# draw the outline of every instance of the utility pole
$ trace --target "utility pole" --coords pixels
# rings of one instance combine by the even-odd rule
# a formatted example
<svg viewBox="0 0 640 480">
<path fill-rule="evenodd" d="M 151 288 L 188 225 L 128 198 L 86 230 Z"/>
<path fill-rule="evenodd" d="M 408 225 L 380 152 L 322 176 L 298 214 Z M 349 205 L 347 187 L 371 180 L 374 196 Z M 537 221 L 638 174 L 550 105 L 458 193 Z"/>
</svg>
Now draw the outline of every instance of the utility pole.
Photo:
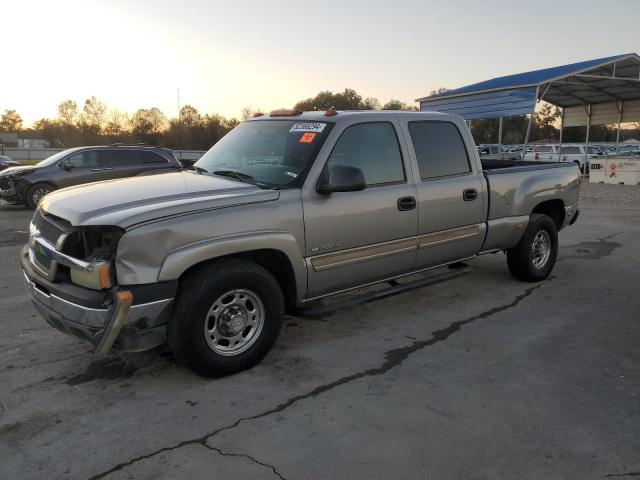
<svg viewBox="0 0 640 480">
<path fill-rule="evenodd" d="M 182 160 L 182 125 L 181 118 L 180 95 L 180 89 L 178 86 L 177 90 L 177 94 L 178 114 L 178 143 L 180 160 Z"/>
</svg>

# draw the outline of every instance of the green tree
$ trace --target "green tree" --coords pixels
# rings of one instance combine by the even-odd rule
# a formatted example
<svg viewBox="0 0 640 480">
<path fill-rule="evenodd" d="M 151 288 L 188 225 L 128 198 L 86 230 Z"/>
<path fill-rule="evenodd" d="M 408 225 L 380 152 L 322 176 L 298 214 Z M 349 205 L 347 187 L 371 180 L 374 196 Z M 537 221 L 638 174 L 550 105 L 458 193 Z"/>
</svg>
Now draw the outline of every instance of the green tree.
<svg viewBox="0 0 640 480">
<path fill-rule="evenodd" d="M 15 110 L 6 109 L 2 115 L 0 115 L 0 131 L 5 132 L 19 132 L 22 128 L 23 122 L 22 118 L 19 113 Z"/>
<path fill-rule="evenodd" d="M 411 106 L 406 103 L 396 99 L 391 99 L 386 103 L 382 106 L 382 110 L 400 110 L 413 111 L 417 111 L 417 106 Z"/>
<path fill-rule="evenodd" d="M 305 111 L 312 111 L 317 110 L 321 111 L 333 108 L 340 110 L 358 110 L 374 108 L 379 108 L 379 103 L 377 99 L 369 98 L 363 101 L 362 96 L 358 94 L 355 90 L 346 88 L 343 92 L 335 93 L 328 91 L 321 91 L 315 97 L 306 99 L 296 103 L 295 108 Z"/>
<path fill-rule="evenodd" d="M 133 134 L 138 140 L 149 143 L 155 142 L 160 138 L 160 134 L 167 128 L 167 120 L 163 113 L 156 107 L 153 107 L 148 109 L 138 109 L 133 115 L 131 119 L 131 129 Z"/>
<path fill-rule="evenodd" d="M 67 125 L 75 125 L 77 120 L 79 116 L 78 107 L 75 101 L 69 99 L 62 102 L 58 105 L 58 119 L 62 124 Z"/>
<path fill-rule="evenodd" d="M 107 108 L 106 104 L 94 96 L 93 96 L 85 100 L 82 114 L 80 120 L 85 127 L 96 133 L 100 133 L 105 123 Z"/>
</svg>

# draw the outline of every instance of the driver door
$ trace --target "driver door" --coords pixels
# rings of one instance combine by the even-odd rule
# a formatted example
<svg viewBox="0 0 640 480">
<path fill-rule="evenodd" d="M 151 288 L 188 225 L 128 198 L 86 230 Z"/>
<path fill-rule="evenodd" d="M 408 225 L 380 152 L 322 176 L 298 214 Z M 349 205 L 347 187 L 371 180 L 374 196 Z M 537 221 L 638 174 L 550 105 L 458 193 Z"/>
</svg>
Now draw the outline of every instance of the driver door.
<svg viewBox="0 0 640 480">
<path fill-rule="evenodd" d="M 315 177 L 313 187 L 304 190 L 302 195 L 305 225 L 306 260 L 308 275 L 308 297 L 312 298 L 373 282 L 411 271 L 415 266 L 418 219 L 415 187 L 411 179 L 407 153 L 399 142 L 395 123 L 385 121 L 361 123 L 349 126 L 340 134 L 319 178 L 326 176 L 333 165 L 353 166 L 362 170 L 366 185 L 365 190 L 325 194 L 317 193 Z"/>
<path fill-rule="evenodd" d="M 94 150 L 85 150 L 71 155 L 61 162 L 59 166 L 63 171 L 56 183 L 60 188 L 103 180 L 102 169 L 98 155 L 98 151 Z"/>
</svg>

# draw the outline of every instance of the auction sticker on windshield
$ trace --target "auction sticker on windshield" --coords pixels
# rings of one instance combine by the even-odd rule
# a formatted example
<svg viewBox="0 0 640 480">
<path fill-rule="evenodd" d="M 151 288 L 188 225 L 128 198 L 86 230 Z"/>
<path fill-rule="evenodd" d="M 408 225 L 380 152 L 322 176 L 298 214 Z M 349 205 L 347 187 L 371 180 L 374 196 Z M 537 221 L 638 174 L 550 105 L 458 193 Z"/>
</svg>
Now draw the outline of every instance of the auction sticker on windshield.
<svg viewBox="0 0 640 480">
<path fill-rule="evenodd" d="M 302 122 L 294 124 L 290 129 L 289 132 L 314 132 L 318 133 L 322 132 L 326 125 L 325 123 L 317 122 Z"/>
</svg>

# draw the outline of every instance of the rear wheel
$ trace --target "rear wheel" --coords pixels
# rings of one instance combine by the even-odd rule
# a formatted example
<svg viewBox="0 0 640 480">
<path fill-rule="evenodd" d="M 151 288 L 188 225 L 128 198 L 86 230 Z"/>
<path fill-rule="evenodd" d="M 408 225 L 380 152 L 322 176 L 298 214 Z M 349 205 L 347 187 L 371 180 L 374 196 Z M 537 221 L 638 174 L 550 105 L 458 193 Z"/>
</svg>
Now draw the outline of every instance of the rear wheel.
<svg viewBox="0 0 640 480">
<path fill-rule="evenodd" d="M 43 197 L 49 193 L 55 190 L 55 186 L 48 183 L 41 183 L 43 182 L 32 185 L 27 191 L 26 194 L 25 202 L 27 206 L 34 210 L 37 208 L 38 204 Z"/>
<path fill-rule="evenodd" d="M 528 225 L 519 243 L 513 248 L 507 251 L 507 261 L 510 272 L 516 278 L 523 281 L 534 282 L 544 280 L 552 271 L 556 261 L 558 248 L 557 226 L 550 217 L 540 214 L 532 214 Z"/>
<path fill-rule="evenodd" d="M 284 314 L 284 299 L 277 281 L 266 269 L 252 262 L 239 259 L 224 259 L 196 270 L 183 281 L 175 305 L 169 329 L 169 343 L 178 362 L 186 364 L 197 374 L 207 377 L 219 377 L 235 373 L 256 365 L 269 352 L 276 340 L 280 331 Z"/>
</svg>

